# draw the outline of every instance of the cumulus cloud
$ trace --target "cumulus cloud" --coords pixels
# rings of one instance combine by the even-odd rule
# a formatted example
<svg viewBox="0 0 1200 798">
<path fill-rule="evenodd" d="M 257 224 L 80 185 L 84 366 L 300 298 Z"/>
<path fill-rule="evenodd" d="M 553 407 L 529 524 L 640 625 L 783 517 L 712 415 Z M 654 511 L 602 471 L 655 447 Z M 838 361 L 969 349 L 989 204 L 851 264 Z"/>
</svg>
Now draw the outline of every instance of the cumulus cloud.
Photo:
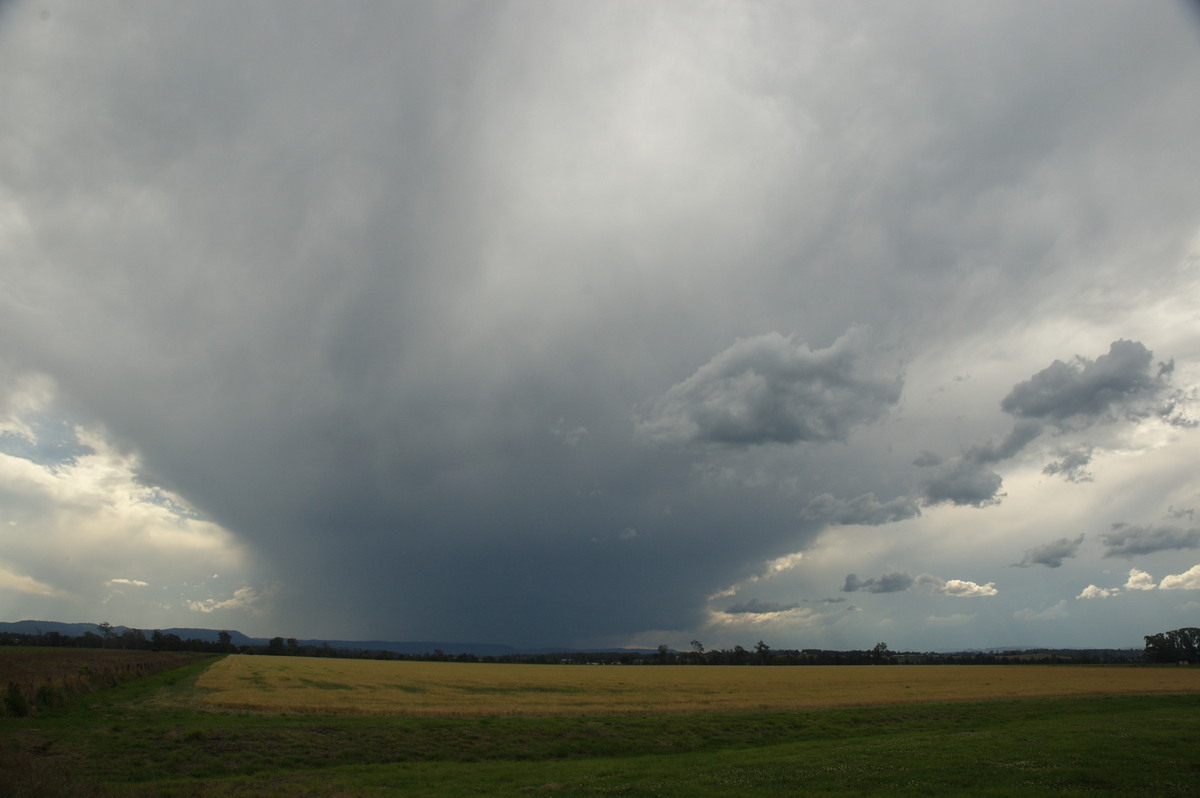
<svg viewBox="0 0 1200 798">
<path fill-rule="evenodd" d="M 929 591 L 934 594 L 955 597 L 989 597 L 998 595 L 998 591 L 995 587 L 995 583 L 991 582 L 982 585 L 971 581 L 955 579 L 945 580 L 931 574 L 922 574 L 916 578 L 915 584 L 928 587 Z"/>
<path fill-rule="evenodd" d="M 1092 474 L 1086 470 L 1086 466 L 1091 462 L 1093 451 L 1093 446 L 1080 446 L 1070 449 L 1060 449 L 1057 453 L 1060 459 L 1048 463 L 1043 469 L 1043 473 L 1050 475 L 1061 475 L 1067 482 L 1088 482 L 1093 480 Z"/>
<path fill-rule="evenodd" d="M 1120 588 L 1102 588 L 1090 583 L 1080 594 L 1076 596 L 1076 599 L 1088 599 L 1107 598 L 1120 594 Z"/>
<path fill-rule="evenodd" d="M 247 610 L 254 613 L 263 611 L 262 605 L 268 596 L 248 586 L 244 586 L 235 590 L 230 597 L 223 599 L 208 598 L 201 600 L 189 600 L 184 602 L 186 607 L 192 611 L 209 614 L 222 610 Z"/>
<path fill-rule="evenodd" d="M 849 499 L 839 499 L 828 493 L 823 493 L 808 503 L 804 512 L 805 517 L 834 525 L 866 525 L 875 526 L 913 518 L 920 515 L 920 506 L 916 500 L 907 496 L 901 496 L 885 501 L 878 500 L 874 493 L 868 493 Z"/>
<path fill-rule="evenodd" d="M 949 504 L 982 507 L 998 503 L 1003 480 L 1001 475 L 981 464 L 963 459 L 954 459 L 936 474 L 923 480 L 921 484 L 922 501 L 927 505 Z"/>
<path fill-rule="evenodd" d="M 1157 376 L 1152 373 L 1153 355 L 1140 341 L 1119 340 L 1111 343 L 1109 352 L 1092 360 L 1078 355 L 1068 363 L 1058 360 L 1029 379 L 1015 386 L 1001 402 L 1001 409 L 1018 417 L 1063 422 L 1069 419 L 1094 417 L 1131 408 L 1134 403 L 1152 397 L 1163 388 L 1163 379 L 1170 370 L 1163 368 Z"/>
<path fill-rule="evenodd" d="M 855 427 L 877 419 L 899 401 L 902 383 L 900 377 L 875 373 L 868 365 L 869 342 L 867 332 L 854 328 L 825 349 L 813 350 L 789 336 L 772 333 L 738 341 L 682 382 L 673 386 L 656 402 L 648 417 L 638 423 L 639 433 L 653 440 L 669 443 L 710 443 L 739 447 L 765 444 L 838 441 L 846 440 Z"/>
<path fill-rule="evenodd" d="M 1064 538 L 1027 550 L 1022 560 L 1013 566 L 1020 567 L 1029 567 L 1035 565 L 1043 565 L 1050 568 L 1057 568 L 1061 566 L 1064 559 L 1074 557 L 1083 541 L 1085 535 L 1081 534 L 1074 539 Z"/>
<path fill-rule="evenodd" d="M 1021 620 L 1032 621 L 1041 621 L 1060 620 L 1069 617 L 1066 600 L 1061 600 L 1052 606 L 1039 611 L 1035 611 L 1027 608 L 1017 611 L 1013 616 Z"/>
<path fill-rule="evenodd" d="M 1173 364 L 1161 364 L 1152 375 L 1152 354 L 1141 342 L 1122 340 L 1112 342 L 1109 352 L 1092 360 L 1078 356 L 1068 363 L 1059 360 L 1017 385 L 1000 402 L 1001 409 L 1019 419 L 1003 440 L 971 445 L 959 456 L 944 462 L 930 452 L 923 452 L 913 463 L 923 467 L 941 466 L 937 472 L 921 481 L 922 501 L 927 505 L 948 504 L 982 507 L 999 503 L 1003 479 L 990 466 L 1014 457 L 1043 434 L 1042 422 L 1064 425 L 1086 426 L 1108 415 L 1123 415 L 1135 419 L 1149 415 L 1170 416 L 1183 401 L 1178 393 L 1171 394 L 1171 413 L 1150 407 L 1150 402 L 1165 394 Z M 1070 482 L 1090 481 L 1091 476 L 1084 468 L 1091 462 L 1092 448 L 1085 445 L 1060 450 L 1059 459 L 1044 466 L 1044 474 L 1060 475 Z"/>
<path fill-rule="evenodd" d="M 1041 434 L 1042 426 L 1037 421 L 1023 420 L 1017 422 L 1003 440 L 971 445 L 959 456 L 945 462 L 927 452 L 923 452 L 914 463 L 923 467 L 942 466 L 933 474 L 923 479 L 921 483 L 922 500 L 927 505 L 948 504 L 981 507 L 997 504 L 1003 495 L 1000 491 L 1004 480 L 990 466 L 1013 457 Z"/>
<path fill-rule="evenodd" d="M 1164 576 L 1159 585 L 1159 589 L 1164 590 L 1174 590 L 1178 589 L 1191 590 L 1200 590 L 1200 564 L 1199 564 L 1182 573 Z"/>
<path fill-rule="evenodd" d="M 1185 528 L 1168 525 L 1158 525 L 1136 526 L 1124 524 L 1114 524 L 1112 532 L 1100 536 L 1107 548 L 1103 556 L 1107 558 L 1119 557 L 1126 558 L 1168 550 L 1180 550 L 1200 548 L 1200 527 Z"/>
<path fill-rule="evenodd" d="M 1157 587 L 1154 577 L 1146 571 L 1136 568 L 1132 568 L 1129 572 L 1128 578 L 1124 586 L 1128 590 L 1153 590 Z"/>
<path fill-rule="evenodd" d="M 882 576 L 865 579 L 861 579 L 855 574 L 851 573 L 846 576 L 842 590 L 844 592 L 855 592 L 882 593 L 901 592 L 909 589 L 914 584 L 914 578 L 901 572 L 893 572 Z"/>
<path fill-rule="evenodd" d="M 853 573 L 846 576 L 842 591 L 848 592 L 888 593 L 905 591 L 915 586 L 926 587 L 931 594 L 955 597 L 983 597 L 996 596 L 998 592 L 993 582 L 981 585 L 974 582 L 956 579 L 947 580 L 928 573 L 913 577 L 897 571 L 886 575 L 863 580 Z"/>
</svg>

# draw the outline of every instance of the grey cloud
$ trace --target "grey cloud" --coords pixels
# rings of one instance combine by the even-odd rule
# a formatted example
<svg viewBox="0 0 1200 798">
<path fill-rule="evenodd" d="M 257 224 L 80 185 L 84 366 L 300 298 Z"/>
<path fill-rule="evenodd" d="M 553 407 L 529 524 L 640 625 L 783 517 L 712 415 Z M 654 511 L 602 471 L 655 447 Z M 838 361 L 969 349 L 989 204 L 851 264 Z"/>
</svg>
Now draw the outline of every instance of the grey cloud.
<svg viewBox="0 0 1200 798">
<path fill-rule="evenodd" d="M 1031 421 L 1018 421 L 1008 435 L 998 443 L 991 441 L 969 447 L 962 455 L 944 463 L 938 471 L 922 480 L 921 485 L 922 501 L 928 505 L 948 503 L 960 506 L 984 507 L 997 503 L 1001 497 L 1002 477 L 987 466 L 1013 457 L 1041 434 L 1041 425 Z M 926 468 L 936 464 L 932 459 L 923 455 L 917 464 Z"/>
<path fill-rule="evenodd" d="M 1140 342 L 1119 339 L 1111 344 L 1109 352 L 1092 360 L 1079 356 L 1068 362 L 1057 360 L 1025 382 L 1019 383 L 1000 403 L 1004 411 L 1020 417 L 1060 422 L 1076 417 L 1093 417 L 1124 408 L 1139 400 L 1151 397 L 1161 389 L 1163 384 L 1160 378 L 1170 373 L 1161 369 L 1157 376 L 1151 373 L 1152 353 Z"/>
<path fill-rule="evenodd" d="M 1200 548 L 1200 528 L 1183 528 L 1169 525 L 1149 526 L 1137 526 L 1122 524 L 1115 524 L 1112 531 L 1100 537 L 1107 547 L 1103 556 L 1107 558 L 1121 557 L 1128 558 L 1160 551 L 1193 549 Z"/>
<path fill-rule="evenodd" d="M 946 503 L 982 507 L 998 503 L 1003 480 L 999 474 L 977 463 L 956 459 L 936 474 L 922 481 L 921 486 L 922 498 L 925 504 L 934 505 Z"/>
<path fill-rule="evenodd" d="M 1043 473 L 1050 475 L 1061 475 L 1067 482 L 1085 482 L 1092 481 L 1092 474 L 1085 469 L 1091 461 L 1094 448 L 1090 446 L 1082 445 L 1075 448 L 1067 449 L 1059 449 L 1058 454 L 1061 459 L 1048 463 L 1043 469 Z"/>
<path fill-rule="evenodd" d="M 882 576 L 865 579 L 860 579 L 857 575 L 852 573 L 847 575 L 842 590 L 844 592 L 856 592 L 881 593 L 902 592 L 907 590 L 914 584 L 914 578 L 901 572 L 893 572 Z"/>
<path fill-rule="evenodd" d="M 965 452 L 962 458 L 965 462 L 979 465 L 995 463 L 1011 458 L 1021 451 L 1024 447 L 1039 436 L 1041 432 L 1041 425 L 1035 422 L 1027 421 L 1018 421 L 1007 437 L 998 443 L 989 441 L 985 444 L 978 444 L 971 447 Z"/>
<path fill-rule="evenodd" d="M 912 462 L 915 466 L 923 468 L 931 467 L 940 465 L 946 460 L 942 456 L 924 449 Z"/>
<path fill-rule="evenodd" d="M 848 574 L 842 588 L 843 592 L 855 592 L 884 593 L 903 592 L 915 587 L 926 587 L 931 594 L 955 597 L 990 597 L 998 594 L 993 582 L 982 585 L 974 582 L 956 579 L 947 580 L 928 573 L 921 574 L 915 578 L 901 572 L 896 572 L 864 580 L 853 574 Z"/>
<path fill-rule="evenodd" d="M 1018 567 L 1028 567 L 1039 564 L 1051 568 L 1059 568 L 1064 560 L 1075 556 L 1084 539 L 1084 535 L 1080 534 L 1077 538 L 1071 539 L 1065 537 L 1038 547 L 1027 550 L 1022 560 L 1014 565 Z"/>
<path fill-rule="evenodd" d="M 726 608 L 725 612 L 731 614 L 768 614 L 782 612 L 797 609 L 800 605 L 796 603 L 782 603 L 752 599 L 746 602 Z"/>
<path fill-rule="evenodd" d="M 805 517 L 837 525 L 881 525 L 920 516 L 920 508 L 918 502 L 910 497 L 902 496 L 886 501 L 879 501 L 872 492 L 846 500 L 835 498 L 832 494 L 824 493 L 812 500 L 806 507 L 804 513 Z"/>
<path fill-rule="evenodd" d="M 777 332 L 739 341 L 666 392 L 638 427 L 640 433 L 656 441 L 672 443 L 700 442 L 736 446 L 845 440 L 855 427 L 878 418 L 899 401 L 902 382 L 898 377 L 873 374 L 866 361 L 868 342 L 866 332 L 853 329 L 828 348 L 815 350 Z"/>
</svg>

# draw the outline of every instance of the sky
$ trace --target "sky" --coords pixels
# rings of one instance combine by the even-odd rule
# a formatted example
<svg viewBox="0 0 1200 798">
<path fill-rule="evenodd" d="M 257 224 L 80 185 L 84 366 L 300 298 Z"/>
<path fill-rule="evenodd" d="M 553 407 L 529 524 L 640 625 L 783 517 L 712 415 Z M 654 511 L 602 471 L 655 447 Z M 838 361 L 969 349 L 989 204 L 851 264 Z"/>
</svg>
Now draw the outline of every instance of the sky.
<svg viewBox="0 0 1200 798">
<path fill-rule="evenodd" d="M 524 2 L 17 2 L 0 3 L 0 620 L 103 621 L 140 628 L 202 627 L 299 638 L 468 641 L 530 646 L 742 647 L 925 650 L 1001 647 L 1141 647 L 1144 635 L 1200 623 L 1200 102 L 1200 13 L 1184 2 Z"/>
</svg>

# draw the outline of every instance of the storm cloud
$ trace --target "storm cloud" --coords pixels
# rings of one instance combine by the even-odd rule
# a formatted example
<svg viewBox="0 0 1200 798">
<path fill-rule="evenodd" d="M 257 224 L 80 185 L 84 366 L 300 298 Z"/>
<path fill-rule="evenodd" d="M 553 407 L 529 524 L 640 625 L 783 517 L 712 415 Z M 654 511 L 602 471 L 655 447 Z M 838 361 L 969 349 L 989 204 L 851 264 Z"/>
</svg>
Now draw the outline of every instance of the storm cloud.
<svg viewBox="0 0 1200 798">
<path fill-rule="evenodd" d="M 1031 565 L 1054 562 L 1045 542 L 1165 514 L 1172 502 L 1200 491 L 1194 472 L 1200 429 L 1188 425 L 1199 382 L 1200 218 L 1193 177 L 1200 172 L 1200 56 L 1191 19 L 1176 5 L 1076 1 L 1039 8 L 988 0 L 979 4 L 666 3 L 340 4 L 294 2 L 109 5 L 17 0 L 0 20 L 0 454 L 0 616 L 100 620 L 144 628 L 207 625 L 271 637 L 475 640 L 534 646 L 748 644 L 771 630 L 771 646 L 870 647 L 883 626 L 896 649 L 1005 644 L 1022 608 L 1057 607 L 1126 555 L 1159 574 L 1181 570 L 1156 560 L 1195 545 L 1191 520 L 1113 530 L 1098 547 L 1076 549 L 1069 568 L 992 569 L 1024 550 Z M 1169 614 L 1148 604 L 1116 622 L 1031 630 L 1030 643 L 1131 645 Z M 932 614 L 928 604 L 987 594 L 989 615 Z M 802 612 L 841 587 L 864 595 L 855 612 Z"/>
</svg>

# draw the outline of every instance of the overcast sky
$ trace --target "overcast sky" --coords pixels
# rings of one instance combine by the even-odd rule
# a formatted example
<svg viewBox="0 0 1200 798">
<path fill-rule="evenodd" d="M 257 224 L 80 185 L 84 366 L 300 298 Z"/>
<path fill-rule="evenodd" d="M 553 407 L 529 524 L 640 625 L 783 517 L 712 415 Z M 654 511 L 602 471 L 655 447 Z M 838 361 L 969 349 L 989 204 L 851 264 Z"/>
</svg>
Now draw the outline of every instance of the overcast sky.
<svg viewBox="0 0 1200 798">
<path fill-rule="evenodd" d="M 990 646 L 1141 647 L 1143 635 L 1200 622 L 1200 15 L 1175 2 L 412 2 L 35 2 L 0 4 L 0 617 L 214 628 L 303 638 L 474 641 L 521 645 L 727 647 L 953 649 Z"/>
</svg>

